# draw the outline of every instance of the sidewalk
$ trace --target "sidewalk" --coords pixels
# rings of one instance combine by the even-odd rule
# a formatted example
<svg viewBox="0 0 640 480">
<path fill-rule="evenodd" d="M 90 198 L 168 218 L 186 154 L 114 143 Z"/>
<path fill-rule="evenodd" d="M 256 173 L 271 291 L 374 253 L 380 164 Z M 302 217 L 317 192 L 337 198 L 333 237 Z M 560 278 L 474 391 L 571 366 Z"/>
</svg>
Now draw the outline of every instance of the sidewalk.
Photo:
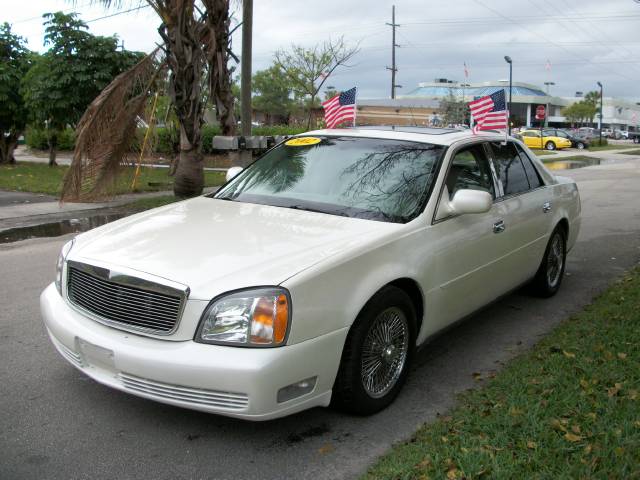
<svg viewBox="0 0 640 480">
<path fill-rule="evenodd" d="M 563 157 L 576 156 L 581 155 L 579 156 L 598 157 L 602 158 L 607 155 L 612 154 L 616 155 L 624 153 L 635 149 L 631 148 L 627 148 L 606 150 L 593 151 L 586 149 L 580 150 L 574 148 L 570 149 L 557 150 L 553 154 L 540 156 L 539 158 L 546 160 L 559 159 Z M 632 157 L 632 155 L 623 155 L 626 157 Z M 637 149 L 640 150 L 640 144 Z"/>
<path fill-rule="evenodd" d="M 126 205 L 140 199 L 171 195 L 172 191 L 163 191 L 120 195 L 109 201 L 97 203 L 60 203 L 56 198 L 33 193 L 19 192 L 18 202 L 6 202 L 7 198 L 15 198 L 18 192 L 11 192 L 0 190 L 0 232 L 14 228 L 27 227 L 77 218 L 84 218 L 111 212 L 123 212 L 128 214 Z M 218 187 L 206 187 L 203 193 L 213 193 Z"/>
<path fill-rule="evenodd" d="M 24 146 L 19 146 L 16 150 L 14 155 L 17 162 L 22 162 L 43 163 L 48 164 L 48 154 L 44 152 L 35 153 Z M 58 152 L 56 159 L 57 164 L 67 166 L 71 164 L 72 158 L 71 152 Z M 169 168 L 170 164 L 150 163 L 151 159 L 145 158 L 141 166 L 149 168 Z M 220 171 L 225 172 L 229 169 L 226 167 L 205 167 L 204 171 Z"/>
<path fill-rule="evenodd" d="M 120 195 L 112 200 L 98 203 L 61 203 L 55 198 L 39 194 L 23 192 L 9 192 L 0 190 L 0 231 L 12 228 L 25 227 L 54 222 L 71 218 L 91 216 L 107 210 L 121 207 L 139 199 L 166 195 L 172 193 L 167 191 Z"/>
</svg>

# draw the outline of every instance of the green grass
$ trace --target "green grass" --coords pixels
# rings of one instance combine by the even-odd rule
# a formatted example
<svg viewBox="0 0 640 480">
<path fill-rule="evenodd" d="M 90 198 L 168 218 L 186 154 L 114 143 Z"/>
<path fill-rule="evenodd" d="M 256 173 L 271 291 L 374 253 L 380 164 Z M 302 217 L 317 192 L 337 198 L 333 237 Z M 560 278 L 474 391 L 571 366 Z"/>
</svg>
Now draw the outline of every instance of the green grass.
<svg viewBox="0 0 640 480">
<path fill-rule="evenodd" d="M 63 178 L 68 168 L 67 166 L 50 167 L 45 164 L 25 162 L 20 162 L 16 165 L 0 165 L 0 189 L 41 193 L 57 196 L 60 192 Z M 168 176 L 168 169 L 162 169 L 143 167 L 137 181 L 136 191 L 148 191 L 167 190 L 171 189 L 172 177 Z M 117 183 L 116 188 L 116 194 L 130 193 L 134 169 L 130 167 L 123 172 Z M 224 183 L 224 172 L 205 172 L 205 186 L 214 186 Z M 148 183 L 160 184 L 153 187 Z"/>
<path fill-rule="evenodd" d="M 631 150 L 628 150 L 624 152 L 620 152 L 623 154 L 634 155 L 640 155 L 640 149 L 635 149 Z"/>
<path fill-rule="evenodd" d="M 589 147 L 589 151 L 596 151 L 617 150 L 627 149 L 634 148 L 638 148 L 633 145 L 623 144 L 607 144 L 609 145 L 597 146 L 591 146 Z"/>
<path fill-rule="evenodd" d="M 530 149 L 538 156 L 554 155 L 557 153 L 553 151 L 549 151 L 542 149 L 532 149 L 534 148 Z"/>
<path fill-rule="evenodd" d="M 640 268 L 613 286 L 583 311 L 564 322 L 530 351 L 512 361 L 482 388 L 465 393 L 457 406 L 448 415 L 422 427 L 410 441 L 396 446 L 370 469 L 364 479 L 446 478 L 453 479 L 467 478 L 518 479 L 540 478 L 559 479 L 640 478 Z"/>
<path fill-rule="evenodd" d="M 598 164 L 601 159 L 594 157 L 583 155 L 573 155 L 575 156 L 570 156 L 554 158 L 543 159 L 543 163 L 565 162 L 570 161 L 576 161 L 585 162 L 591 164 Z"/>
</svg>

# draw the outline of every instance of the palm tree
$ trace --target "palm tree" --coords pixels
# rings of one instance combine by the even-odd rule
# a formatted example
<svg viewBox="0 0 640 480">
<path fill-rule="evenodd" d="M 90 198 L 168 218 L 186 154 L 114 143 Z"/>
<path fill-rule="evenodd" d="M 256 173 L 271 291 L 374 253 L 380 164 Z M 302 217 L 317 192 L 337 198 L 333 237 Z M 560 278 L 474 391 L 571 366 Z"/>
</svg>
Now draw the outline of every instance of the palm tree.
<svg viewBox="0 0 640 480">
<path fill-rule="evenodd" d="M 145 0 L 161 21 L 158 31 L 164 43 L 159 47 L 165 55 L 163 61 L 155 63 L 158 69 L 167 68 L 169 85 L 168 91 L 179 125 L 179 154 L 174 176 L 174 194 L 182 198 L 202 194 L 204 183 L 201 130 L 206 99 L 203 89 L 208 85 L 210 98 L 214 101 L 224 135 L 234 135 L 236 130 L 230 74 L 227 65 L 230 54 L 229 45 L 229 0 Z M 148 75 L 149 56 L 143 69 L 137 68 L 146 75 L 121 75 L 114 80 L 86 111 L 82 130 L 78 129 L 78 141 L 73 164 L 63 191 L 63 199 L 81 199 L 105 190 L 100 179 L 113 179 L 115 170 L 123 163 L 123 157 L 134 137 L 136 120 L 144 107 L 144 102 L 130 102 L 142 92 L 150 95 L 158 75 Z M 122 6 L 124 0 L 95 0 L 107 8 Z M 109 125 L 113 125 L 120 134 L 111 135 Z M 102 95 L 110 91 L 118 94 Z M 105 176 L 105 170 L 112 173 Z"/>
</svg>

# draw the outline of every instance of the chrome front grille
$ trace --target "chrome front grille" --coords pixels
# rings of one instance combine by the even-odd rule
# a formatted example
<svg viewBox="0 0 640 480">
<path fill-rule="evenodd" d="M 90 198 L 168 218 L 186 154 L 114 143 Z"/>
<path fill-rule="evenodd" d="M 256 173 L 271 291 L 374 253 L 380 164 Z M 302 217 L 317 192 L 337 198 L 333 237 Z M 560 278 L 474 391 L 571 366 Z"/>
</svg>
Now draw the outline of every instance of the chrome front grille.
<svg viewBox="0 0 640 480">
<path fill-rule="evenodd" d="M 123 373 L 119 373 L 119 377 L 123 385 L 128 389 L 133 391 L 147 394 L 152 396 L 165 398 L 193 404 L 233 410 L 241 410 L 247 408 L 250 400 L 246 394 L 216 391 L 194 388 L 162 383 L 146 379 Z"/>
<path fill-rule="evenodd" d="M 181 291 L 175 288 L 155 283 L 145 279 L 124 274 L 107 269 L 70 261 L 67 268 L 67 295 L 71 303 L 80 308 L 93 314 L 101 321 L 130 329 L 146 331 L 151 333 L 166 334 L 173 332 L 177 326 L 188 290 Z"/>
</svg>

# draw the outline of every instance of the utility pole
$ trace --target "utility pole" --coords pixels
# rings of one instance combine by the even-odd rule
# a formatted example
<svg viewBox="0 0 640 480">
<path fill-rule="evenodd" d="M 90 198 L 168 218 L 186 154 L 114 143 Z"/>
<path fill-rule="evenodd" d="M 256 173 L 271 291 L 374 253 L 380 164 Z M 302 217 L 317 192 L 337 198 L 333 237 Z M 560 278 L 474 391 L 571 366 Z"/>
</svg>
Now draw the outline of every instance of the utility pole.
<svg viewBox="0 0 640 480">
<path fill-rule="evenodd" d="M 392 7 L 392 22 L 385 24 L 392 27 L 392 67 L 385 67 L 391 71 L 391 99 L 395 99 L 395 92 L 396 88 L 401 86 L 396 84 L 396 71 L 397 73 L 395 49 L 400 46 L 396 42 L 396 27 L 399 27 L 400 25 L 395 23 L 395 4 Z"/>
<path fill-rule="evenodd" d="M 253 0 L 243 0 L 242 46 L 241 69 L 241 134 L 244 136 L 251 136 L 251 131 L 252 112 L 251 97 L 252 55 L 252 28 L 253 6 Z"/>
</svg>

